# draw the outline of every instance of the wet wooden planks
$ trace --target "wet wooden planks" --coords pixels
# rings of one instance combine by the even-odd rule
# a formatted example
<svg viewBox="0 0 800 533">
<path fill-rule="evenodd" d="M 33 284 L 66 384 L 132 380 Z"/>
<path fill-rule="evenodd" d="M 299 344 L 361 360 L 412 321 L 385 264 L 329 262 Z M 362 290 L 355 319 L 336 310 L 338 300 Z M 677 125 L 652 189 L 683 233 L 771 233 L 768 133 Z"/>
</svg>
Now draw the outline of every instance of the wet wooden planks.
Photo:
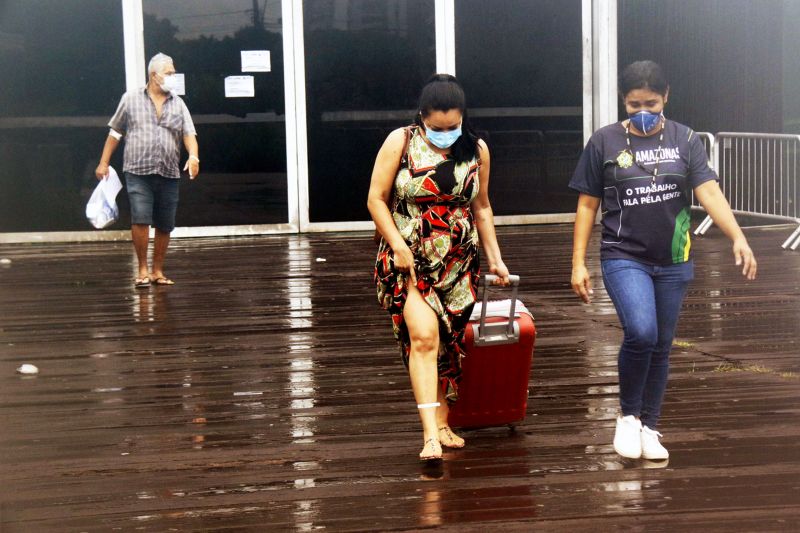
<svg viewBox="0 0 800 533">
<path fill-rule="evenodd" d="M 468 448 L 448 453 L 444 464 L 431 468 L 414 459 L 422 441 L 406 374 L 400 365 L 386 314 L 377 306 L 370 274 L 374 248 L 368 236 L 348 234 L 175 241 L 169 255 L 169 271 L 179 284 L 134 291 L 132 254 L 128 243 L 0 247 L 12 265 L 0 268 L 0 474 L 0 531 L 206 530 L 211 531 L 374 531 L 423 529 L 599 531 L 613 528 L 724 531 L 784 531 L 800 527 L 800 348 L 800 254 L 779 250 L 787 227 L 747 230 L 761 263 L 759 281 L 746 284 L 736 272 L 726 240 L 716 231 L 695 242 L 697 274 L 682 314 L 661 430 L 672 455 L 668 464 L 620 460 L 610 447 L 617 401 L 616 354 L 621 333 L 613 308 L 600 286 L 596 251 L 591 260 L 598 288 L 594 305 L 583 307 L 569 291 L 570 227 L 558 225 L 499 229 L 508 266 L 523 276 L 522 299 L 533 309 L 539 330 L 527 420 L 512 434 L 501 428 L 467 432 Z M 34 379 L 15 375 L 13 369 L 24 361 L 42 368 Z"/>
</svg>

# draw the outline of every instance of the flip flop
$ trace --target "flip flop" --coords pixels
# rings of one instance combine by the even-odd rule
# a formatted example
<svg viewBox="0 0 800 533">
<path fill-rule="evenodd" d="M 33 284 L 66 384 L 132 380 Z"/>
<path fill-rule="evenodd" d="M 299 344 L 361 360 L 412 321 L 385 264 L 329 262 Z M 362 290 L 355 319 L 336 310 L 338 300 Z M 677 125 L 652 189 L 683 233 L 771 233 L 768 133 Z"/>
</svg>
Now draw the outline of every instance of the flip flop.
<svg viewBox="0 0 800 533">
<path fill-rule="evenodd" d="M 147 277 L 141 278 L 135 278 L 134 283 L 134 287 L 137 288 L 141 288 L 148 287 L 151 283 L 151 282 L 150 278 L 146 276 Z"/>
<path fill-rule="evenodd" d="M 151 282 L 155 285 L 173 285 L 176 283 L 175 282 L 168 278 L 164 277 L 159 277 L 154 280 Z"/>
</svg>

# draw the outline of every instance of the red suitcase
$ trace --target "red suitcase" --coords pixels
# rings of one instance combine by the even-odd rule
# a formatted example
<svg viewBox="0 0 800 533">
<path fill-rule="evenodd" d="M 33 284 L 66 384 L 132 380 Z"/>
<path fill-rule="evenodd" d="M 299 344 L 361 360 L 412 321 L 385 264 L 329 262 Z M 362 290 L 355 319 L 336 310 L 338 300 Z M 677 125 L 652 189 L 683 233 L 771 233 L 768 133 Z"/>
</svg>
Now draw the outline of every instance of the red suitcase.
<svg viewBox="0 0 800 533">
<path fill-rule="evenodd" d="M 471 428 L 505 425 L 513 426 L 524 419 L 527 405 L 529 380 L 536 332 L 533 318 L 517 299 L 519 276 L 510 276 L 512 283 L 512 299 L 492 303 L 491 307 L 507 309 L 501 317 L 487 317 L 487 288 L 495 277 L 487 274 L 484 284 L 479 320 L 475 320 L 477 309 L 465 332 L 465 346 L 467 354 L 462 361 L 462 375 L 459 387 L 459 399 L 450 407 L 449 423 L 452 427 Z"/>
</svg>

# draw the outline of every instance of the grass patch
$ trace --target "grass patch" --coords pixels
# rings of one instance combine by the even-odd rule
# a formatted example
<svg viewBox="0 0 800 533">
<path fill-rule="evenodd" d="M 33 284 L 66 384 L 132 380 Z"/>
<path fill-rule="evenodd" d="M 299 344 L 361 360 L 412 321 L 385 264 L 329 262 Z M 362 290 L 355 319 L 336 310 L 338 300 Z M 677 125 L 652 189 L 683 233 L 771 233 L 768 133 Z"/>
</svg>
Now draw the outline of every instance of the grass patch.
<svg viewBox="0 0 800 533">
<path fill-rule="evenodd" d="M 695 345 L 692 343 L 687 341 L 683 341 L 673 340 L 672 346 L 686 349 L 693 348 Z"/>
<path fill-rule="evenodd" d="M 774 375 L 784 379 L 800 379 L 800 374 L 794 372 L 780 371 L 767 367 L 763 365 L 749 364 L 721 363 L 714 370 L 714 372 L 722 373 L 729 372 L 744 372 L 756 374 L 763 374 Z"/>
</svg>

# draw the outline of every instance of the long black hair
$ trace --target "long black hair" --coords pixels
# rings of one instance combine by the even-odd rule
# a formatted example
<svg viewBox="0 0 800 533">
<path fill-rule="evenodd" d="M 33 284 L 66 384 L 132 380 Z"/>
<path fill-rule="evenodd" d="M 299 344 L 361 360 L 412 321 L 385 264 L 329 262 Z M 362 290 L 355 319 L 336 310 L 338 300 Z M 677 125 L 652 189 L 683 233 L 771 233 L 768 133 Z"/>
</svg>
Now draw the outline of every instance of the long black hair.
<svg viewBox="0 0 800 533">
<path fill-rule="evenodd" d="M 478 137 L 470 124 L 466 108 L 466 97 L 463 89 L 454 76 L 447 74 L 434 74 L 427 82 L 421 92 L 418 103 L 418 112 L 414 121 L 418 126 L 425 128 L 421 120 L 426 117 L 433 111 L 441 111 L 445 112 L 452 109 L 458 109 L 462 114 L 462 134 L 451 147 L 451 155 L 459 163 L 468 161 L 479 156 L 478 147 Z"/>
<path fill-rule="evenodd" d="M 619 89 L 620 95 L 624 98 L 630 91 L 638 89 L 648 89 L 662 96 L 666 96 L 669 86 L 666 76 L 661 66 L 653 61 L 649 60 L 643 60 L 634 62 L 625 67 L 620 76 L 619 83 Z"/>
</svg>

